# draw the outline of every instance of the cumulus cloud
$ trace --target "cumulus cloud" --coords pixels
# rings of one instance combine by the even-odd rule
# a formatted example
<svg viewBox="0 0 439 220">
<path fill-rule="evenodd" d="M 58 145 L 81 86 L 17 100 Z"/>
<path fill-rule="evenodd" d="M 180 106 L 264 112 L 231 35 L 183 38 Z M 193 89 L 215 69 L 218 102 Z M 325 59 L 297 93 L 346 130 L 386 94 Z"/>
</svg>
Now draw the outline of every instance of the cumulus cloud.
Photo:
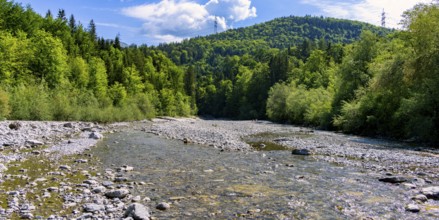
<svg viewBox="0 0 439 220">
<path fill-rule="evenodd" d="M 381 13 L 384 8 L 386 15 L 386 26 L 392 28 L 400 28 L 399 22 L 401 21 L 403 12 L 411 8 L 419 3 L 429 3 L 432 1 L 430 0 L 359 0 L 339 1 L 341 0 L 302 0 L 302 3 L 312 5 L 318 8 L 326 15 L 333 17 L 343 18 L 362 21 L 377 25 L 381 25 Z"/>
<path fill-rule="evenodd" d="M 212 33 L 214 30 L 214 22 L 216 21 L 218 25 L 218 31 L 222 31 L 227 29 L 229 24 L 233 22 L 240 21 L 256 16 L 256 8 L 251 6 L 251 0 L 210 0 L 205 4 L 200 4 L 192 0 L 162 0 L 156 3 L 150 3 L 121 9 L 124 15 L 142 20 L 143 24 L 142 30 L 143 34 L 158 41 L 171 42 L 176 41 L 180 41 L 185 38 Z"/>
</svg>

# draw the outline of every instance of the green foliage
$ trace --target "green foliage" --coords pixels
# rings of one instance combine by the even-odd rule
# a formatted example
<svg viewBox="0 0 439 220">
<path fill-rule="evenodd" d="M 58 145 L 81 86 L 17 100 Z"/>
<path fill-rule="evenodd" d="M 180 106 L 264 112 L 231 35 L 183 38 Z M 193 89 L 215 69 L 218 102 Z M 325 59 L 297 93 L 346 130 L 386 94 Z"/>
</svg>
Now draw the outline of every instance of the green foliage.
<svg viewBox="0 0 439 220">
<path fill-rule="evenodd" d="M 10 118 L 14 120 L 52 120 L 51 109 L 49 91 L 48 87 L 43 83 L 37 85 L 25 85 L 21 84 L 17 86 L 12 89 L 10 101 L 11 110 Z"/>
<path fill-rule="evenodd" d="M 9 99 L 9 95 L 4 91 L 0 89 L 0 120 L 1 120 L 8 117 L 10 113 Z"/>
</svg>

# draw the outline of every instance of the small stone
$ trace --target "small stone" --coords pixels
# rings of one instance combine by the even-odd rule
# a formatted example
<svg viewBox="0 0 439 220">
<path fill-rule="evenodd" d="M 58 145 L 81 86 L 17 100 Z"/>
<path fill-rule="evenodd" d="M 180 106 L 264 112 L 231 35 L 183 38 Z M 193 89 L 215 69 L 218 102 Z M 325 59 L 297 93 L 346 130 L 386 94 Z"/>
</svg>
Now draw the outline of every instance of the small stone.
<svg viewBox="0 0 439 220">
<path fill-rule="evenodd" d="M 108 181 L 104 181 L 103 183 L 102 181 L 102 185 L 105 187 L 109 187 L 113 185 L 113 182 Z"/>
<path fill-rule="evenodd" d="M 125 189 L 117 189 L 119 190 L 115 190 L 107 192 L 105 194 L 106 197 L 112 199 L 112 198 L 116 198 L 123 199 L 124 198 L 130 193 L 129 190 Z"/>
<path fill-rule="evenodd" d="M 286 164 L 287 167 L 294 167 L 294 164 Z"/>
<path fill-rule="evenodd" d="M 67 165 L 62 165 L 58 167 L 60 168 L 58 169 L 65 170 L 69 170 L 67 171 L 71 170 L 71 167 Z"/>
<path fill-rule="evenodd" d="M 57 187 L 50 187 L 46 190 L 49 192 L 58 192 L 59 190 L 59 188 Z"/>
<path fill-rule="evenodd" d="M 140 196 L 136 196 L 132 198 L 132 202 L 140 202 L 141 201 L 141 197 Z"/>
<path fill-rule="evenodd" d="M 90 185 L 98 185 L 98 182 L 96 180 L 92 180 L 91 179 L 83 181 L 83 183 Z"/>
<path fill-rule="evenodd" d="M 125 210 L 124 218 L 130 218 L 130 217 L 135 220 L 149 220 L 150 218 L 150 216 L 149 209 L 143 205 L 138 203 L 134 203 L 129 206 L 128 207 L 126 211 Z"/>
<path fill-rule="evenodd" d="M 86 159 L 78 159 L 74 161 L 77 163 L 88 163 L 88 160 Z"/>
<path fill-rule="evenodd" d="M 418 205 L 414 204 L 408 204 L 405 208 L 406 211 L 413 212 L 418 212 L 420 211 L 420 207 Z"/>
<path fill-rule="evenodd" d="M 170 207 L 170 205 L 168 203 L 164 202 L 160 203 L 156 206 L 156 209 L 164 211 L 169 209 Z"/>
<path fill-rule="evenodd" d="M 106 188 L 102 186 L 97 186 L 99 187 L 93 188 L 92 192 L 93 190 L 93 194 L 94 193 L 98 194 L 103 192 L 107 189 Z"/>
<path fill-rule="evenodd" d="M 99 139 L 103 139 L 103 135 L 98 132 L 92 132 L 89 136 L 89 138 L 98 140 Z"/>
<path fill-rule="evenodd" d="M 87 203 L 86 205 L 85 203 L 83 207 L 84 211 L 84 212 L 88 212 L 92 213 L 94 212 L 101 211 L 105 210 L 105 206 L 104 205 L 100 205 L 92 203 Z"/>
<path fill-rule="evenodd" d="M 31 154 L 36 155 L 40 155 L 41 153 L 41 151 L 32 151 Z"/>
<path fill-rule="evenodd" d="M 416 189 L 416 185 L 409 183 L 403 183 L 403 186 L 407 188 L 408 189 Z"/>
<path fill-rule="evenodd" d="M 3 172 L 8 170 L 8 169 L 4 164 L 0 163 L 0 172 Z"/>
<path fill-rule="evenodd" d="M 439 200 L 439 186 L 433 186 L 431 187 L 427 187 L 422 189 L 421 192 L 423 194 L 428 198 L 430 199 Z"/>
<path fill-rule="evenodd" d="M 413 200 L 421 202 L 425 202 L 429 199 L 424 195 L 420 194 L 415 196 L 411 199 Z"/>
<path fill-rule="evenodd" d="M 311 155 L 311 154 L 310 150 L 306 149 L 294 149 L 292 152 L 293 155 L 298 155 L 307 156 Z"/>
<path fill-rule="evenodd" d="M 20 216 L 21 219 L 34 219 L 34 217 L 32 213 L 26 212 L 25 213 L 21 213 Z"/>
</svg>

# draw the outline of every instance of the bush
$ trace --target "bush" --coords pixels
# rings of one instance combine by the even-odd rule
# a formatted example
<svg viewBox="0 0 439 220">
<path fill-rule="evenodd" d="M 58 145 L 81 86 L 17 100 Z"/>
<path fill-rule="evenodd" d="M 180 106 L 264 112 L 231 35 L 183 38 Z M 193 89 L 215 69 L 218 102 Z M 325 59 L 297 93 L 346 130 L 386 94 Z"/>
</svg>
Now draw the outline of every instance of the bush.
<svg viewBox="0 0 439 220">
<path fill-rule="evenodd" d="M 12 110 L 11 115 L 11 119 L 20 120 L 52 120 L 51 110 L 49 102 L 49 91 L 46 85 L 43 83 L 38 85 L 28 85 L 26 86 L 22 84 L 18 86 L 13 89 L 11 97 L 10 104 Z"/>
</svg>

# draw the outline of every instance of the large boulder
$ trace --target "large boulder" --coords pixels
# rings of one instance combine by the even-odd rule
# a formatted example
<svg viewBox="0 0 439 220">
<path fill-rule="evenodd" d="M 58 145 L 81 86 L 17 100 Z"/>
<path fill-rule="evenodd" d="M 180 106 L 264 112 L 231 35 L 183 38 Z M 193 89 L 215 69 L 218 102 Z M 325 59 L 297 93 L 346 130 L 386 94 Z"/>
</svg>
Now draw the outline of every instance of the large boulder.
<svg viewBox="0 0 439 220">
<path fill-rule="evenodd" d="M 439 200 L 439 186 L 430 186 L 432 187 L 427 187 L 422 189 L 421 192 L 423 194 L 428 198 L 430 199 Z"/>
<path fill-rule="evenodd" d="M 148 208 L 141 204 L 137 203 L 134 203 L 130 205 L 125 212 L 124 217 L 125 218 L 131 217 L 132 218 L 135 220 L 149 220 L 150 218 L 149 208 Z"/>
<path fill-rule="evenodd" d="M 103 211 L 105 210 L 105 206 L 103 205 L 96 204 L 92 203 L 87 203 L 86 205 L 85 203 L 83 207 L 84 211 L 85 212 L 89 212 L 93 213 L 99 211 Z"/>
<path fill-rule="evenodd" d="M 125 189 L 121 188 L 123 189 L 119 189 L 106 192 L 105 195 L 106 197 L 111 199 L 116 198 L 122 199 L 124 198 L 130 193 L 129 190 Z"/>
</svg>

